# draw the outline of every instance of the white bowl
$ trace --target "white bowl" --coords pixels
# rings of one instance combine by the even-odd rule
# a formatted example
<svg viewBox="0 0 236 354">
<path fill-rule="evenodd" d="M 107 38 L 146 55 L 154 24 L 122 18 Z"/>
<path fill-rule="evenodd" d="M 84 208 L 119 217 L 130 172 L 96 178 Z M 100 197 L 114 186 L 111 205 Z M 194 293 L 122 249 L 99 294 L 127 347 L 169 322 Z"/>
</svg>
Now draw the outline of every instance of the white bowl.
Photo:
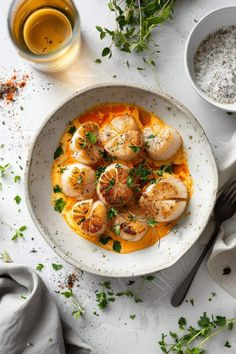
<svg viewBox="0 0 236 354">
<path fill-rule="evenodd" d="M 184 59 L 185 59 L 185 67 L 189 78 L 192 85 L 198 94 L 208 102 L 215 106 L 224 110 L 232 112 L 236 112 L 236 104 L 225 104 L 219 103 L 208 96 L 200 89 L 196 83 L 193 62 L 194 56 L 199 46 L 204 39 L 211 33 L 216 31 L 224 26 L 236 25 L 236 6 L 230 6 L 217 9 L 209 13 L 205 16 L 195 25 L 190 34 L 186 43 Z"/>
<path fill-rule="evenodd" d="M 172 265 L 181 258 L 190 247 L 196 242 L 207 223 L 215 202 L 218 184 L 218 174 L 213 154 L 210 145 L 202 128 L 194 116 L 181 104 L 172 97 L 160 92 L 152 91 L 135 86 L 119 85 L 110 85 L 98 85 L 88 88 L 77 93 L 65 101 L 52 113 L 46 119 L 35 138 L 34 143 L 29 153 L 29 159 L 27 163 L 26 180 L 26 200 L 32 218 L 44 238 L 58 254 L 70 263 L 79 268 L 97 274 L 109 276 L 135 276 L 152 272 L 163 269 Z M 50 176 L 53 159 L 53 154 L 63 133 L 71 120 L 93 106 L 106 102 L 123 102 L 134 103 L 154 112 L 168 124 L 174 127 L 181 133 L 188 158 L 189 166 L 194 182 L 194 191 L 188 206 L 189 214 L 181 219 L 177 232 L 171 232 L 158 243 L 151 247 L 129 254 L 119 254 L 105 250 L 77 235 L 66 223 L 60 214 L 54 211 L 51 201 L 52 188 Z"/>
</svg>

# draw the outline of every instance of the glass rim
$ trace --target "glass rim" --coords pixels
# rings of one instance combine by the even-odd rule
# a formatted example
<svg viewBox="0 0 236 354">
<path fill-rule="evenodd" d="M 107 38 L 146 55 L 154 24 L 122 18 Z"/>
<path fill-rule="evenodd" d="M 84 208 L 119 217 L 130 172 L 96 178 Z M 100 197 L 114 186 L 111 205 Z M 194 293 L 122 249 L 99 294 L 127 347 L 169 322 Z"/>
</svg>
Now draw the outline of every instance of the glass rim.
<svg viewBox="0 0 236 354">
<path fill-rule="evenodd" d="M 29 52 L 25 50 L 16 43 L 13 37 L 11 27 L 10 20 L 11 22 L 11 15 L 16 4 L 19 0 L 13 0 L 9 8 L 8 13 L 7 20 L 8 30 L 10 37 L 11 41 L 16 49 L 25 54 L 28 58 L 33 60 L 36 59 L 49 59 L 54 57 L 54 56 L 62 51 L 71 43 L 73 42 L 75 37 L 76 37 L 77 32 L 79 32 L 80 28 L 79 23 L 80 25 L 79 14 L 75 5 L 73 1 L 71 0 L 70 0 L 75 11 L 76 17 L 72 31 L 72 35 L 70 39 L 65 42 L 62 47 L 51 53 L 47 54 L 36 54 L 32 52 Z"/>
</svg>

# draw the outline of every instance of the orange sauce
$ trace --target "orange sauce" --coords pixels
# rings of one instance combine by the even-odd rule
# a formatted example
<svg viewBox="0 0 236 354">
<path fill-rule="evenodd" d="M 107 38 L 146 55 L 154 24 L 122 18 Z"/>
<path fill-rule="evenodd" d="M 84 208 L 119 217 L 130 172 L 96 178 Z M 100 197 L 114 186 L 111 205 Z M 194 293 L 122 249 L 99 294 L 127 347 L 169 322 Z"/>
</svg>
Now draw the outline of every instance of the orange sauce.
<svg viewBox="0 0 236 354">
<path fill-rule="evenodd" d="M 100 236 L 92 236 L 84 234 L 78 231 L 70 216 L 70 212 L 73 206 L 77 202 L 76 198 L 71 198 L 66 196 L 61 192 L 52 194 L 52 202 L 54 203 L 55 199 L 62 198 L 66 201 L 66 205 L 63 210 L 62 215 L 71 228 L 79 235 L 99 246 L 111 251 L 113 250 L 113 241 L 119 241 L 121 245 L 121 249 L 120 253 L 129 253 L 149 247 L 157 243 L 172 230 L 175 225 L 177 224 L 178 220 L 166 223 L 159 223 L 153 227 L 148 227 L 148 231 L 144 237 L 139 241 L 135 242 L 129 242 L 116 235 L 111 229 L 113 220 L 109 221 L 104 235 L 111 237 L 111 240 L 104 246 L 100 241 Z M 78 129 L 81 123 L 88 121 L 94 121 L 101 127 L 115 117 L 124 113 L 128 113 L 133 116 L 141 130 L 145 127 L 154 123 L 155 121 L 161 124 L 165 125 L 165 123 L 153 113 L 149 112 L 144 109 L 131 104 L 110 103 L 104 104 L 93 107 L 88 111 L 75 118 L 69 125 Z M 170 160 L 158 162 L 151 160 L 143 150 L 136 159 L 127 162 L 123 162 L 117 159 L 114 163 L 123 163 L 131 168 L 145 161 L 150 168 L 155 170 L 164 165 L 172 164 L 173 175 L 182 180 L 185 184 L 188 190 L 189 197 L 191 197 L 193 186 L 192 178 L 190 173 L 184 148 L 181 148 L 175 156 Z M 73 156 L 70 149 L 70 145 L 72 134 L 68 132 L 69 126 L 61 138 L 60 143 L 63 148 L 63 152 L 53 163 L 51 176 L 53 186 L 61 186 L 61 173 L 63 173 L 63 169 L 66 165 L 79 162 Z M 142 215 L 138 205 L 138 200 L 124 207 L 119 208 L 118 211 L 126 210 Z M 97 163 L 91 166 L 95 171 L 98 166 L 108 165 L 113 162 L 108 162 L 102 158 Z M 96 194 L 94 200 L 98 199 Z M 144 184 L 143 189 L 146 189 Z"/>
</svg>

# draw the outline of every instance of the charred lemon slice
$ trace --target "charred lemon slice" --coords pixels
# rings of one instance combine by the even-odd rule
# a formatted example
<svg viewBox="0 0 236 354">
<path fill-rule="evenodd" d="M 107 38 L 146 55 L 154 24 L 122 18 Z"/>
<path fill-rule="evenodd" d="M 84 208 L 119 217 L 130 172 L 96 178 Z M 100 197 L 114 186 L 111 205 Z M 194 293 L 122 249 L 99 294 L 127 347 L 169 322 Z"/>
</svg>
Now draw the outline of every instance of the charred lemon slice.
<svg viewBox="0 0 236 354">
<path fill-rule="evenodd" d="M 80 162 L 89 165 L 91 165 L 95 163 L 101 158 L 101 154 L 104 150 L 99 136 L 98 127 L 97 123 L 91 122 L 86 122 L 81 125 L 74 134 L 71 141 L 71 150 L 74 152 L 73 157 Z"/>
<path fill-rule="evenodd" d="M 147 224 L 144 218 L 135 215 L 127 212 L 128 213 L 120 213 L 115 219 L 113 225 L 116 229 L 119 236 L 125 240 L 128 241 L 132 242 L 136 242 L 140 240 L 144 237 L 147 232 L 148 228 Z"/>
<path fill-rule="evenodd" d="M 179 133 L 174 129 L 170 127 L 166 126 L 163 127 L 155 123 L 152 127 L 148 127 L 143 130 L 144 138 L 145 148 L 151 159 L 158 161 L 162 161 L 167 160 L 173 157 L 178 151 L 182 145 L 182 139 Z"/>
<path fill-rule="evenodd" d="M 130 114 L 126 114 L 121 116 L 118 116 L 113 119 L 100 130 L 100 136 L 105 149 L 109 154 L 118 158 L 125 161 L 131 160 L 135 158 L 140 152 L 142 148 L 143 144 L 143 140 L 142 135 L 139 130 L 138 126 L 134 118 Z"/>
<path fill-rule="evenodd" d="M 169 222 L 179 218 L 186 208 L 188 195 L 187 189 L 184 183 L 179 179 L 175 177 L 171 176 L 171 177 L 161 179 L 157 184 L 153 184 L 148 186 L 145 191 L 142 195 L 139 202 L 141 207 L 143 211 L 145 216 L 152 218 L 158 222 Z"/>
<path fill-rule="evenodd" d="M 72 218 L 78 230 L 85 234 L 92 235 L 90 236 L 102 234 L 105 230 L 107 223 L 107 211 L 105 205 L 100 201 L 93 201 L 93 199 L 88 200 L 84 200 L 76 203 L 73 207 L 71 212 L 72 214 Z"/>
<path fill-rule="evenodd" d="M 133 196 L 133 190 L 127 186 L 127 180 L 129 176 L 129 168 L 122 164 L 112 164 L 106 168 L 106 169 L 101 175 L 98 181 L 97 188 L 97 194 L 100 200 L 106 204 L 109 205 L 119 206 L 127 204 Z"/>
</svg>

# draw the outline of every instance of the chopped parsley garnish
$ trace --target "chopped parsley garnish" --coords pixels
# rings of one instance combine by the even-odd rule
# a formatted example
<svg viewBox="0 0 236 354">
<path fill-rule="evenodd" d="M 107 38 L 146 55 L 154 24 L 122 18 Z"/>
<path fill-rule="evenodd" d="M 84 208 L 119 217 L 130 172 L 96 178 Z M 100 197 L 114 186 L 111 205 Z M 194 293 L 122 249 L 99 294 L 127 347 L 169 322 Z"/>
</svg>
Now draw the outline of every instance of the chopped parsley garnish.
<svg viewBox="0 0 236 354">
<path fill-rule="evenodd" d="M 155 219 L 152 218 L 148 218 L 147 221 L 147 225 L 151 227 L 153 227 L 157 225 L 157 221 L 156 223 Z"/>
<path fill-rule="evenodd" d="M 134 320 L 136 317 L 136 315 L 134 314 L 129 316 L 130 318 L 130 319 Z"/>
<path fill-rule="evenodd" d="M 120 232 L 121 226 L 120 225 L 116 225 L 115 227 L 114 225 L 112 229 L 117 236 L 120 236 Z"/>
<path fill-rule="evenodd" d="M 53 188 L 53 192 L 56 193 L 60 193 L 62 191 L 59 185 L 55 185 Z"/>
<path fill-rule="evenodd" d="M 16 195 L 14 199 L 14 201 L 15 201 L 17 205 L 19 205 L 21 201 L 21 197 L 18 195 Z"/>
<path fill-rule="evenodd" d="M 91 144 L 95 144 L 97 141 L 97 136 L 91 132 L 88 132 L 86 135 L 86 137 L 87 141 Z"/>
<path fill-rule="evenodd" d="M 102 63 L 101 59 L 97 58 L 95 61 L 95 63 L 99 63 L 98 64 Z"/>
<path fill-rule="evenodd" d="M 105 151 L 100 151 L 100 153 L 103 159 L 108 162 L 116 160 L 116 157 L 114 157 L 110 155 L 104 150 Z"/>
<path fill-rule="evenodd" d="M 121 248 L 121 244 L 120 241 L 114 241 L 113 244 L 113 250 L 116 252 L 120 253 L 122 246 Z"/>
<path fill-rule="evenodd" d="M 62 269 L 63 265 L 61 264 L 52 263 L 52 268 L 57 271 L 61 269 Z"/>
<path fill-rule="evenodd" d="M 54 153 L 54 159 L 57 159 L 62 153 L 63 155 L 63 149 L 61 144 L 56 150 Z"/>
<path fill-rule="evenodd" d="M 105 281 L 102 283 L 100 283 L 98 284 L 105 288 L 109 290 L 111 289 L 111 285 L 110 281 Z"/>
<path fill-rule="evenodd" d="M 148 136 L 147 139 L 152 139 L 156 137 L 156 136 L 152 134 Z"/>
<path fill-rule="evenodd" d="M 63 198 L 58 198 L 60 199 L 57 199 L 53 202 L 55 203 L 54 206 L 54 210 L 61 213 L 66 205 L 67 204 L 66 201 L 65 202 Z"/>
<path fill-rule="evenodd" d="M 68 133 L 73 135 L 75 133 L 76 129 L 77 128 L 73 125 L 74 126 L 70 126 L 68 130 Z"/>
<path fill-rule="evenodd" d="M 21 176 L 18 175 L 14 177 L 14 182 L 16 183 L 20 181 L 21 180 Z"/>
<path fill-rule="evenodd" d="M 105 171 L 106 167 L 107 166 L 101 166 L 97 167 L 97 168 L 95 172 L 96 177 L 96 181 L 97 183 L 102 173 Z"/>
<path fill-rule="evenodd" d="M 157 170 L 154 172 L 159 176 L 163 176 L 164 172 L 172 174 L 173 173 L 173 169 L 172 165 L 164 165 L 162 166 Z"/>
<path fill-rule="evenodd" d="M 96 300 L 98 304 L 99 309 L 103 310 L 103 309 L 107 307 L 108 303 L 107 296 L 105 292 L 99 292 L 97 293 L 96 294 Z"/>
<path fill-rule="evenodd" d="M 109 236 L 101 235 L 99 238 L 100 243 L 104 245 L 106 245 L 112 238 Z"/>
<path fill-rule="evenodd" d="M 0 165 L 0 177 L 6 176 L 5 175 L 10 166 L 10 163 L 9 163 L 5 165 Z"/>
<path fill-rule="evenodd" d="M 146 280 L 151 281 L 155 279 L 155 276 L 151 275 L 147 275 L 145 278 Z"/>
<path fill-rule="evenodd" d="M 85 140 L 81 143 L 80 144 L 81 149 L 84 149 L 85 148 L 87 144 Z"/>
<path fill-rule="evenodd" d="M 20 228 L 16 230 L 12 238 L 13 241 L 19 239 L 17 238 L 22 238 L 24 237 L 23 232 L 28 228 L 25 226 L 21 226 Z"/>
<path fill-rule="evenodd" d="M 132 145 L 128 147 L 135 153 L 139 152 L 140 150 L 141 152 L 141 147 L 136 146 L 132 146 Z"/>
<path fill-rule="evenodd" d="M 66 172 L 67 168 L 68 167 L 61 167 L 60 170 L 61 175 L 63 173 L 64 173 L 65 170 Z"/>
<path fill-rule="evenodd" d="M 40 263 L 36 266 L 36 270 L 41 271 L 44 269 L 44 265 Z"/>
<path fill-rule="evenodd" d="M 134 183 L 134 180 L 132 176 L 128 176 L 127 181 L 126 183 L 129 188 L 133 188 L 132 187 Z"/>
<path fill-rule="evenodd" d="M 113 219 L 114 217 L 118 215 L 118 213 L 116 209 L 112 207 L 108 209 L 107 215 L 109 219 Z"/>
<path fill-rule="evenodd" d="M 231 345 L 229 341 L 227 340 L 224 345 L 224 347 L 231 348 Z"/>
<path fill-rule="evenodd" d="M 112 189 L 114 187 L 115 183 L 115 178 L 114 177 L 110 179 L 109 182 L 109 186 L 105 188 L 107 189 L 104 190 L 108 191 Z"/>
<path fill-rule="evenodd" d="M 187 322 L 185 318 L 184 317 L 180 317 L 178 321 L 178 324 L 180 329 L 184 329 L 185 325 L 186 327 Z"/>
<path fill-rule="evenodd" d="M 136 175 L 140 180 L 145 182 L 148 181 L 148 178 L 151 173 L 152 173 L 152 170 L 151 170 L 144 165 L 146 164 L 140 164 L 139 166 L 134 168 L 130 170 L 130 174 L 132 175 Z"/>
<path fill-rule="evenodd" d="M 78 185 L 79 184 L 82 184 L 83 182 L 83 177 L 84 176 L 80 175 L 77 180 Z"/>
</svg>

